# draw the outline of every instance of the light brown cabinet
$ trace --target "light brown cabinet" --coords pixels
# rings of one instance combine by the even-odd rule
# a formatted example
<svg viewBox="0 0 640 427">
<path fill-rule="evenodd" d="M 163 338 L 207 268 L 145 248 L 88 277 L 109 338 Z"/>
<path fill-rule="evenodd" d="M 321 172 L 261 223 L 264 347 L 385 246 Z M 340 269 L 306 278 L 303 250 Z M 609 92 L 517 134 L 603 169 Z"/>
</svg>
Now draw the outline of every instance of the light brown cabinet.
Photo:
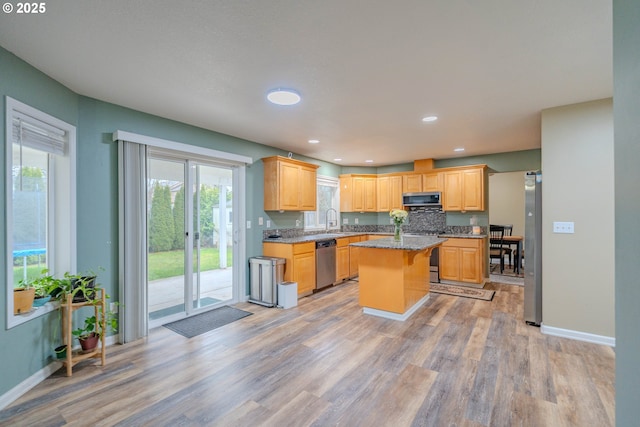
<svg viewBox="0 0 640 427">
<path fill-rule="evenodd" d="M 483 282 L 485 274 L 484 263 L 484 250 L 486 243 L 486 239 L 481 238 L 465 239 L 450 238 L 442 244 L 439 250 L 439 272 L 441 280 L 457 281 L 461 282 L 479 284 Z"/>
<path fill-rule="evenodd" d="M 440 179 L 442 175 L 439 173 L 426 173 L 422 175 L 422 191 L 429 192 L 434 192 L 441 191 Z"/>
<path fill-rule="evenodd" d="M 264 210 L 295 211 L 311 211 L 316 210 L 316 171 L 319 166 L 301 161 L 278 156 L 273 156 L 262 159 L 264 166 Z"/>
<path fill-rule="evenodd" d="M 284 281 L 297 282 L 298 288 L 298 295 L 303 296 L 312 293 L 315 288 L 316 280 L 315 242 L 310 242 L 291 244 L 265 242 L 263 245 L 263 255 L 284 258 L 285 258 Z"/>
<path fill-rule="evenodd" d="M 422 174 L 418 173 L 413 173 L 409 174 L 403 174 L 403 184 L 402 189 L 403 193 L 407 193 L 422 192 L 423 190 L 423 182 Z"/>
<path fill-rule="evenodd" d="M 350 268 L 350 257 L 349 238 L 337 238 L 336 257 L 336 279 L 338 283 L 349 278 Z"/>
<path fill-rule="evenodd" d="M 443 210 L 448 211 L 484 211 L 484 177 L 485 165 L 482 166 L 443 171 Z"/>
<path fill-rule="evenodd" d="M 340 208 L 341 212 L 377 212 L 377 175 L 358 175 L 348 174 L 346 175 L 340 175 Z"/>
<path fill-rule="evenodd" d="M 358 265 L 359 259 L 358 254 L 359 248 L 357 247 L 349 246 L 349 277 L 356 277 L 358 274 Z M 354 243 L 366 240 L 366 236 L 353 236 L 349 238 L 349 243 Z"/>
<path fill-rule="evenodd" d="M 380 175 L 377 179 L 377 212 L 387 212 L 393 209 L 402 209 L 402 187 L 403 179 L 402 175 Z"/>
</svg>

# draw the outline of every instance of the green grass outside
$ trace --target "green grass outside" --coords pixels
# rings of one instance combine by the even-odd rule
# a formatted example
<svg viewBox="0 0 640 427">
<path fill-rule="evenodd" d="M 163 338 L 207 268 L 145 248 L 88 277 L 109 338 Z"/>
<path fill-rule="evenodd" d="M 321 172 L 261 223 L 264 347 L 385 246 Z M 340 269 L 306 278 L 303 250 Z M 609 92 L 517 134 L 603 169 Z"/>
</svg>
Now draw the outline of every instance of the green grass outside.
<svg viewBox="0 0 640 427">
<path fill-rule="evenodd" d="M 166 251 L 168 252 L 149 253 L 148 265 L 149 280 L 154 280 L 184 275 L 184 251 Z M 201 251 L 201 271 L 205 271 L 219 269 L 219 252 L 217 248 L 203 248 Z M 27 278 L 34 278 L 38 276 L 45 267 L 42 265 L 27 265 Z M 23 265 L 14 268 L 14 287 L 23 277 Z M 227 264 L 230 268 L 232 264 L 232 248 L 227 248 Z M 194 271 L 196 266 L 195 258 L 194 260 Z"/>
</svg>

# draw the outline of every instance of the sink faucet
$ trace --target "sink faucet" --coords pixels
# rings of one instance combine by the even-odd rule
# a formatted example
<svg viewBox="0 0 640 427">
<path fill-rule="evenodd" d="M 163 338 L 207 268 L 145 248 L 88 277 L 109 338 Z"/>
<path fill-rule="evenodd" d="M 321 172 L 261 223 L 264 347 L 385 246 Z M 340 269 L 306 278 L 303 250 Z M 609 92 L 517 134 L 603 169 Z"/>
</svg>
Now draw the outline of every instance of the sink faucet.
<svg viewBox="0 0 640 427">
<path fill-rule="evenodd" d="M 335 224 L 337 227 L 337 219 L 338 215 L 336 210 L 333 208 L 328 208 L 326 211 L 325 215 L 326 217 L 326 224 L 325 231 L 328 231 L 331 224 L 331 222 L 329 219 L 329 212 L 332 211 L 334 212 L 335 216 Z"/>
</svg>

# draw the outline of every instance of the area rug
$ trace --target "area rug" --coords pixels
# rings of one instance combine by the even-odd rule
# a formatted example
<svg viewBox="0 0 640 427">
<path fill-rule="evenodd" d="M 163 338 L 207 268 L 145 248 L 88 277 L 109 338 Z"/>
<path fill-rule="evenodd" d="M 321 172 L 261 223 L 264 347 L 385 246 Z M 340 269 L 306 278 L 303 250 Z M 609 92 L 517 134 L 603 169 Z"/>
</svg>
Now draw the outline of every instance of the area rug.
<svg viewBox="0 0 640 427">
<path fill-rule="evenodd" d="M 436 293 L 465 297 L 470 298 L 478 299 L 486 301 L 491 301 L 495 294 L 495 290 L 478 289 L 460 286 L 450 285 L 446 284 L 442 284 L 430 283 L 430 291 Z"/>
<path fill-rule="evenodd" d="M 166 324 L 163 326 L 187 338 L 191 338 L 233 322 L 240 319 L 251 315 L 252 313 L 227 306 L 225 306 L 181 320 Z"/>
</svg>

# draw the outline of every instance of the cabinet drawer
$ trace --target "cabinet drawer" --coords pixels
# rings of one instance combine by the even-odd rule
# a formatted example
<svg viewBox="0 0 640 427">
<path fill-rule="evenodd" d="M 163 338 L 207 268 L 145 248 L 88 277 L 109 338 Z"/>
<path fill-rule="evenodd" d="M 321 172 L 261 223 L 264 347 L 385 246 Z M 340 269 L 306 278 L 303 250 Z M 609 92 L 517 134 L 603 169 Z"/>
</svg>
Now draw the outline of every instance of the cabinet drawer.
<svg viewBox="0 0 640 427">
<path fill-rule="evenodd" d="M 315 242 L 307 242 L 309 243 L 304 243 L 294 244 L 293 247 L 293 255 L 297 254 L 316 251 L 315 250 Z"/>
<path fill-rule="evenodd" d="M 448 238 L 448 241 L 443 242 L 442 246 L 445 247 L 469 248 L 480 248 L 482 243 L 483 239 L 479 239 L 473 238 L 474 239 L 458 238 Z"/>
<path fill-rule="evenodd" d="M 336 239 L 337 243 L 337 247 L 339 247 L 348 246 L 350 239 L 348 238 L 338 238 L 340 239 Z"/>
</svg>

